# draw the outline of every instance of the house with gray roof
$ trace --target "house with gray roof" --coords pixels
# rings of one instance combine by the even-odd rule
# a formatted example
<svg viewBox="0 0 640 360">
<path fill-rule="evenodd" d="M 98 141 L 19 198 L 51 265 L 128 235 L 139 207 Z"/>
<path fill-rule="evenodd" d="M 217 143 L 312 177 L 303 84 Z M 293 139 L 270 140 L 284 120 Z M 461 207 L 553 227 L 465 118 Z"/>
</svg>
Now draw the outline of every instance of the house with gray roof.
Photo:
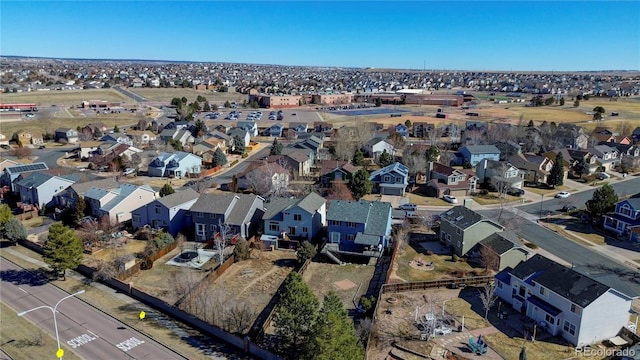
<svg viewBox="0 0 640 360">
<path fill-rule="evenodd" d="M 605 172 L 613 170 L 620 163 L 621 159 L 620 153 L 617 148 L 606 145 L 597 145 L 587 149 L 588 151 L 596 157 L 596 163 L 603 168 Z"/>
<path fill-rule="evenodd" d="M 633 298 L 580 272 L 557 263 L 536 253 L 536 255 L 512 268 L 507 268 L 496 275 L 496 295 L 503 301 L 517 311 L 525 315 L 537 325 L 539 330 L 561 337 L 575 346 L 580 347 L 597 343 L 617 336 L 620 330 L 628 325 Z"/>
<path fill-rule="evenodd" d="M 626 238 L 635 243 L 640 243 L 640 192 L 634 196 L 628 199 L 622 200 L 616 203 L 614 213 L 604 215 L 604 223 L 603 225 L 606 230 L 616 233 L 620 237 Z"/>
<path fill-rule="evenodd" d="M 59 128 L 57 129 L 56 129 L 54 134 L 56 143 L 57 142 L 62 143 L 74 144 L 78 142 L 79 140 L 79 135 L 77 130 L 69 128 Z"/>
<path fill-rule="evenodd" d="M 256 122 L 254 121 L 238 121 L 237 124 L 237 128 L 241 129 L 249 133 L 250 136 L 253 137 L 258 136 L 258 127 Z"/>
<path fill-rule="evenodd" d="M 36 205 L 40 208 L 46 208 L 56 206 L 55 196 L 65 190 L 80 178 L 78 174 L 73 174 L 57 176 L 42 172 L 31 172 L 23 174 L 15 183 L 15 191 L 20 197 L 20 201 L 24 204 Z"/>
<path fill-rule="evenodd" d="M 20 176 L 32 172 L 38 172 L 50 169 L 44 162 L 35 162 L 37 163 L 25 164 L 19 164 L 5 167 L 0 178 L 0 185 L 5 186 L 10 186 L 11 190 L 15 192 L 15 187 L 14 183 L 16 179 Z"/>
<path fill-rule="evenodd" d="M 453 253 L 460 257 L 464 256 L 481 241 L 494 233 L 503 231 L 504 227 L 493 220 L 484 217 L 480 214 L 464 206 L 456 206 L 441 214 L 440 240 L 453 249 Z"/>
<path fill-rule="evenodd" d="M 389 195 L 404 196 L 406 188 L 408 185 L 409 176 L 407 167 L 401 163 L 396 162 L 371 173 L 369 179 L 373 184 L 373 192 L 385 195 Z"/>
<path fill-rule="evenodd" d="M 132 225 L 134 230 L 142 227 L 148 225 L 155 229 L 163 229 L 174 237 L 184 229 L 190 228 L 193 225 L 190 223 L 191 217 L 187 215 L 192 205 L 196 202 L 200 194 L 191 188 L 187 188 L 166 196 L 158 198 L 147 204 L 143 205 L 132 211 Z"/>
<path fill-rule="evenodd" d="M 237 137 L 239 137 L 243 142 L 245 146 L 246 147 L 250 145 L 251 133 L 248 131 L 242 128 L 234 128 L 229 131 L 228 135 L 233 139 Z M 231 148 L 233 149 L 234 145 L 232 144 Z"/>
<path fill-rule="evenodd" d="M 65 190 L 57 194 L 56 195 L 56 203 L 60 206 L 66 208 L 70 208 L 74 207 L 77 201 L 81 196 L 84 197 L 86 191 L 94 187 L 109 190 L 117 189 L 121 185 L 116 179 L 112 177 L 102 178 L 97 180 L 81 182 L 75 182 Z"/>
<path fill-rule="evenodd" d="M 163 152 L 150 161 L 148 168 L 148 175 L 158 177 L 172 177 L 181 178 L 186 177 L 192 174 L 199 174 L 202 166 L 202 158 L 193 154 L 179 151 L 171 153 Z"/>
<path fill-rule="evenodd" d="M 131 220 L 131 212 L 142 205 L 147 204 L 156 199 L 156 192 L 148 185 L 137 186 L 133 184 L 123 183 L 117 188 L 110 190 L 94 187 L 86 191 L 84 197 L 92 216 L 98 219 L 108 218 L 111 224 L 116 224 L 125 222 Z"/>
<path fill-rule="evenodd" d="M 393 155 L 395 152 L 394 146 L 385 138 L 377 137 L 373 137 L 365 143 L 361 149 L 365 156 L 377 158 L 385 151 L 389 154 Z"/>
<path fill-rule="evenodd" d="M 201 194 L 197 201 L 193 204 L 190 210 L 192 219 L 191 220 L 195 228 L 195 235 L 196 241 L 207 241 L 213 238 L 215 234 L 219 232 L 219 224 L 228 225 L 233 233 L 243 238 L 248 239 L 255 234 L 261 222 L 264 211 L 264 198 L 253 194 L 246 194 L 230 193 L 228 194 Z"/>
<path fill-rule="evenodd" d="M 375 256 L 380 255 L 381 249 L 389 246 L 392 218 L 392 207 L 390 203 L 379 201 L 368 201 L 364 200 L 354 201 L 333 200 L 328 207 L 327 220 L 328 247 L 334 252 L 356 255 L 368 255 L 367 251 L 375 251 Z"/>
<path fill-rule="evenodd" d="M 264 204 L 264 212 L 262 219 L 264 222 L 264 234 L 274 236 L 284 236 L 288 239 L 299 240 L 312 240 L 326 224 L 326 200 L 319 195 L 313 192 L 301 198 L 271 198 L 270 201 Z"/>
<path fill-rule="evenodd" d="M 471 260 L 475 260 L 487 268 L 493 270 L 500 271 L 508 267 L 512 268 L 516 266 L 521 262 L 526 261 L 530 253 L 522 244 L 519 238 L 515 232 L 506 229 L 505 231 L 493 233 L 479 242 L 475 250 L 472 250 Z"/>
<path fill-rule="evenodd" d="M 487 159 L 496 161 L 500 161 L 500 150 L 496 146 L 492 145 L 468 145 L 459 149 L 459 153 L 463 156 L 464 160 L 468 161 L 472 166 L 476 166 L 478 163 L 484 159 Z M 456 165 L 462 165 L 461 163 Z"/>
</svg>

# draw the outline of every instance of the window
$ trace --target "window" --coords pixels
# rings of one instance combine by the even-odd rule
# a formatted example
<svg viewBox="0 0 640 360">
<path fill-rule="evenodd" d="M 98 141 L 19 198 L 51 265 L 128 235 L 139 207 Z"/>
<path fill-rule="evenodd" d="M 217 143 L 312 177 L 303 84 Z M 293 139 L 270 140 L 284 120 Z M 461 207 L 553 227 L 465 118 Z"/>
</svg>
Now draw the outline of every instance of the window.
<svg viewBox="0 0 640 360">
<path fill-rule="evenodd" d="M 288 234 L 291 235 L 296 235 L 296 228 L 294 227 L 288 227 Z"/>
<path fill-rule="evenodd" d="M 272 231 L 279 231 L 279 224 L 277 223 L 269 223 L 269 230 Z"/>
<path fill-rule="evenodd" d="M 346 225 L 347 223 L 347 227 L 354 228 L 356 228 L 356 223 L 352 222 L 347 222 Z"/>
<path fill-rule="evenodd" d="M 216 215 L 212 213 L 210 214 L 209 214 L 211 219 L 215 219 Z"/>
<path fill-rule="evenodd" d="M 303 233 L 308 233 L 308 227 L 303 227 L 302 230 Z"/>
<path fill-rule="evenodd" d="M 340 226 L 340 221 L 334 220 L 330 220 L 330 225 L 335 226 Z"/>
<path fill-rule="evenodd" d="M 301 221 L 301 214 L 294 214 L 294 221 Z"/>
<path fill-rule="evenodd" d="M 625 204 L 620 207 L 620 214 L 629 217 L 633 216 L 632 215 L 631 209 L 626 205 L 628 204 Z"/>
<path fill-rule="evenodd" d="M 579 315 L 581 314 L 581 307 L 578 306 L 574 304 L 571 304 L 571 312 L 572 312 Z"/>
<path fill-rule="evenodd" d="M 216 225 L 210 225 L 210 231 L 215 232 L 216 230 Z"/>
<path fill-rule="evenodd" d="M 331 242 L 334 243 L 339 243 L 341 240 L 341 234 L 336 232 L 332 232 L 330 235 Z"/>
<path fill-rule="evenodd" d="M 385 175 L 383 178 L 383 182 L 388 183 L 391 181 L 391 177 L 389 175 Z"/>
<path fill-rule="evenodd" d="M 199 218 L 204 217 L 204 214 L 201 212 L 196 212 L 196 217 L 201 217 Z"/>
<path fill-rule="evenodd" d="M 205 236 L 206 228 L 206 224 L 201 224 L 197 223 L 196 226 L 196 234 L 201 237 L 203 237 Z"/>
<path fill-rule="evenodd" d="M 155 206 L 155 214 L 160 214 L 161 212 L 161 207 L 159 206 Z"/>
<path fill-rule="evenodd" d="M 140 215 L 136 214 L 133 214 L 132 217 L 133 222 L 138 223 L 141 221 Z"/>
<path fill-rule="evenodd" d="M 504 288 L 503 287 L 503 283 L 499 281 L 497 281 L 497 287 L 500 289 Z"/>
<path fill-rule="evenodd" d="M 461 235 L 461 229 L 460 228 L 456 228 L 456 231 L 457 235 Z"/>
<path fill-rule="evenodd" d="M 520 285 L 518 294 L 520 297 L 524 297 L 526 292 L 525 287 Z"/>
<path fill-rule="evenodd" d="M 539 292 L 540 295 L 545 296 L 546 296 L 547 292 L 546 294 L 546 289 L 544 287 L 540 287 Z"/>
<path fill-rule="evenodd" d="M 563 330 L 568 333 L 572 335 L 575 335 L 576 330 L 576 326 L 570 322 L 566 320 L 564 322 Z"/>
<path fill-rule="evenodd" d="M 549 324 L 553 325 L 555 322 L 555 318 L 548 314 L 546 314 L 545 317 L 545 321 Z"/>
<path fill-rule="evenodd" d="M 355 239 L 355 235 L 353 234 L 347 234 L 346 236 L 346 240 L 349 241 L 354 241 Z"/>
</svg>

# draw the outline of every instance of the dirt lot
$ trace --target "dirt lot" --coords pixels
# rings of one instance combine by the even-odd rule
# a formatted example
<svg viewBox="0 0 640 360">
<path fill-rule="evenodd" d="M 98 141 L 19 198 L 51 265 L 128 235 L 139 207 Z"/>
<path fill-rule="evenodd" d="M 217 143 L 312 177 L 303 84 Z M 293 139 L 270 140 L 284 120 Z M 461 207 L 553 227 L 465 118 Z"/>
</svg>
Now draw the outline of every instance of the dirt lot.
<svg viewBox="0 0 640 360">
<path fill-rule="evenodd" d="M 355 298 L 357 303 L 360 296 L 366 294 L 371 279 L 374 273 L 375 267 L 366 265 L 353 264 L 339 265 L 329 263 L 311 262 L 303 275 L 304 281 L 310 286 L 315 294 L 321 302 L 323 298 L 329 291 L 333 290 L 341 299 L 346 309 L 356 309 L 353 300 Z"/>
<path fill-rule="evenodd" d="M 36 103 L 39 107 L 48 106 L 53 104 L 60 105 L 80 105 L 82 101 L 91 99 L 102 100 L 117 102 L 125 102 L 131 100 L 113 89 L 88 89 L 86 90 L 52 91 L 41 91 L 17 93 L 5 93 L 2 95 L 4 103 Z"/>
<path fill-rule="evenodd" d="M 251 259 L 235 263 L 226 271 L 210 286 L 214 289 L 218 288 L 232 294 L 235 299 L 247 301 L 251 305 L 253 309 L 259 312 L 263 310 L 269 302 L 282 282 L 291 271 L 297 262 L 295 253 L 290 251 L 279 251 L 264 251 L 257 253 L 254 252 Z"/>
</svg>

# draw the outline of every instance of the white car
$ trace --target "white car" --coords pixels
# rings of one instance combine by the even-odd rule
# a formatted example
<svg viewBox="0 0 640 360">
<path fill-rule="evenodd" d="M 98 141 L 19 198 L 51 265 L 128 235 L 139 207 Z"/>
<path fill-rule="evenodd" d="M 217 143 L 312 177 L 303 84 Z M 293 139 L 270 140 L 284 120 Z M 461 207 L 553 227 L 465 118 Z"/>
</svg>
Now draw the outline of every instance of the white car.
<svg viewBox="0 0 640 360">
<path fill-rule="evenodd" d="M 443 198 L 443 200 L 453 204 L 457 204 L 458 202 L 457 198 L 453 196 L 449 195 L 444 195 Z"/>
<path fill-rule="evenodd" d="M 565 191 L 562 191 L 558 193 L 555 196 L 555 198 L 567 198 L 571 195 L 570 193 Z"/>
<path fill-rule="evenodd" d="M 403 204 L 398 207 L 400 210 L 415 211 L 417 208 L 416 204 L 408 203 L 404 203 L 406 204 Z"/>
</svg>

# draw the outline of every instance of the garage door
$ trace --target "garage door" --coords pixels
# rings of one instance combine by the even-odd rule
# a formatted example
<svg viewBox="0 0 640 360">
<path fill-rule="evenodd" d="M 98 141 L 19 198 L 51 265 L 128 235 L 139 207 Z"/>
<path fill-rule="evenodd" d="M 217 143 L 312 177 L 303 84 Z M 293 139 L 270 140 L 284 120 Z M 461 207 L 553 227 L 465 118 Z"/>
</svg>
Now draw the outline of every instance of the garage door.
<svg viewBox="0 0 640 360">
<path fill-rule="evenodd" d="M 458 197 L 461 197 L 466 196 L 466 190 L 451 190 L 450 193 L 450 195 Z"/>
<path fill-rule="evenodd" d="M 381 194 L 386 195 L 393 195 L 402 196 L 403 194 L 403 189 L 399 188 L 387 187 L 382 187 L 381 190 Z"/>
</svg>

